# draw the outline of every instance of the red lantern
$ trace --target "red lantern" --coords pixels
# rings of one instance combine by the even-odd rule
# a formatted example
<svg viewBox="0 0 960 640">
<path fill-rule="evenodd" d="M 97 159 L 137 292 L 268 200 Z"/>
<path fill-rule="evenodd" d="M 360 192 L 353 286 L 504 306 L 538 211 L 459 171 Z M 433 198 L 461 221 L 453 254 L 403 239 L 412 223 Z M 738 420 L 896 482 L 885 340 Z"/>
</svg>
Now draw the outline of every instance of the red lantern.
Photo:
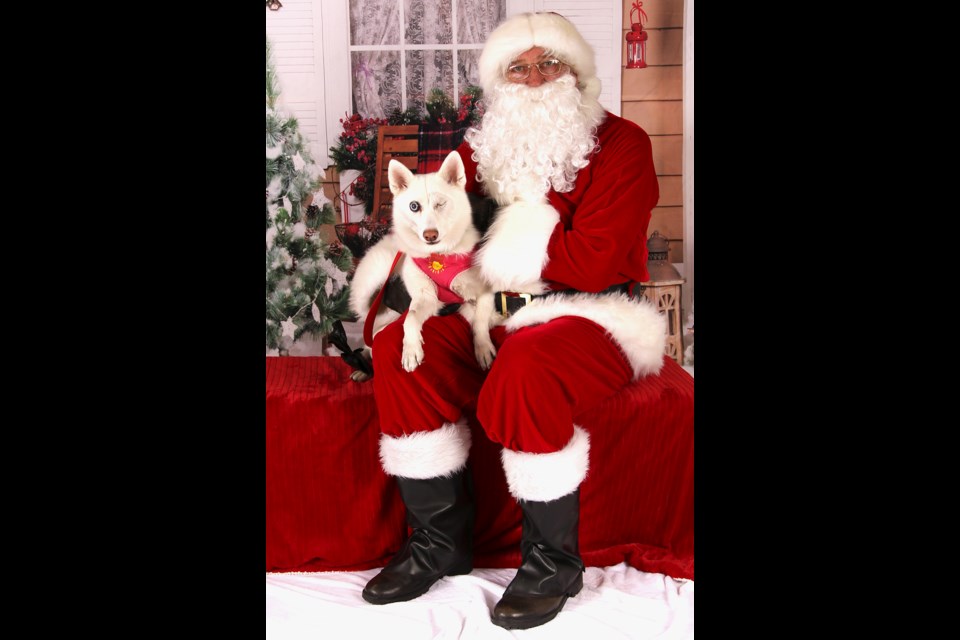
<svg viewBox="0 0 960 640">
<path fill-rule="evenodd" d="M 627 44 L 627 63 L 626 68 L 630 69 L 635 68 L 643 68 L 647 67 L 645 60 L 645 47 L 648 36 L 647 32 L 643 30 L 643 22 L 647 20 L 647 16 L 642 9 L 642 2 L 634 0 L 630 13 L 632 22 L 631 29 L 625 36 Z M 633 11 L 638 11 L 638 22 L 633 22 Z"/>
</svg>

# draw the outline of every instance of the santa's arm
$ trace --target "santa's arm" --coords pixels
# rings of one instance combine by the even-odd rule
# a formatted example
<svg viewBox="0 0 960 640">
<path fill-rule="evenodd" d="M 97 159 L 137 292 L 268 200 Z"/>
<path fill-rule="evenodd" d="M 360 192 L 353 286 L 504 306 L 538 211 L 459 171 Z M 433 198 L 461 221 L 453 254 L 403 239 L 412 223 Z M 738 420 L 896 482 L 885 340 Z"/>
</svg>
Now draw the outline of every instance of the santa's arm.
<svg viewBox="0 0 960 640">
<path fill-rule="evenodd" d="M 599 291 L 617 283 L 619 270 L 626 255 L 640 243 L 645 242 L 652 209 L 660 198 L 649 137 L 638 129 L 609 142 L 591 161 L 600 163 L 592 171 L 593 179 L 573 215 L 570 228 L 566 230 L 562 222 L 558 223 L 548 243 L 549 261 L 540 276 L 545 280 L 560 283 L 581 291 Z"/>
</svg>

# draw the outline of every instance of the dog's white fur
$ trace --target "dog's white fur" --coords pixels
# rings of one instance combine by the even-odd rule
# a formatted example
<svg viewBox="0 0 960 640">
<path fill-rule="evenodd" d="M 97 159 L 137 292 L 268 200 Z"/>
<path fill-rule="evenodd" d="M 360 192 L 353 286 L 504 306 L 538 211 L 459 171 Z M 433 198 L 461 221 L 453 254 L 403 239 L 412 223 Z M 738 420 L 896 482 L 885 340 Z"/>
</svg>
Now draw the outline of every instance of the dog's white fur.
<svg viewBox="0 0 960 640">
<path fill-rule="evenodd" d="M 466 421 L 462 419 L 455 423 L 446 423 L 439 429 L 428 432 L 418 432 L 399 437 L 381 435 L 380 444 L 380 456 L 382 468 L 389 475 L 415 479 L 424 479 L 451 475 L 463 468 L 466 464 L 471 444 L 471 433 Z"/>
<path fill-rule="evenodd" d="M 540 454 L 518 452 L 505 448 L 501 451 L 501 458 L 510 493 L 517 500 L 544 502 L 554 500 L 573 492 L 586 477 L 589 467 L 589 453 L 590 443 L 588 433 L 579 426 L 574 425 L 574 435 L 565 447 L 557 452 Z"/>
<path fill-rule="evenodd" d="M 466 181 L 464 166 L 460 154 L 453 150 L 445 159 L 438 172 L 417 176 L 396 160 L 391 160 L 388 167 L 389 186 L 394 196 L 392 235 L 397 248 L 405 254 L 399 274 L 412 299 L 403 326 L 404 330 L 402 364 L 405 370 L 413 372 L 422 362 L 424 357 L 422 331 L 423 323 L 444 307 L 437 294 L 437 285 L 410 258 L 425 258 L 433 254 L 467 254 L 480 242 L 480 234 L 473 224 L 470 203 L 464 188 Z M 472 266 L 453 278 L 449 288 L 465 300 L 459 311 L 470 322 L 473 330 L 475 354 L 482 368 L 487 369 L 492 363 L 496 350 L 488 333 L 495 321 L 493 291 L 482 281 L 478 267 Z"/>
<path fill-rule="evenodd" d="M 384 278 L 391 266 L 398 250 L 394 237 L 388 234 L 367 250 L 363 257 L 357 265 L 351 282 L 350 299 L 350 307 L 362 320 L 366 318 L 372 300 L 384 283 Z M 381 304 L 374 326 L 374 335 L 385 326 L 397 318 L 400 314 Z"/>
<path fill-rule="evenodd" d="M 367 251 L 357 265 L 352 279 L 349 297 L 350 308 L 364 322 L 369 312 L 371 302 L 384 283 L 384 278 L 391 266 L 398 250 L 394 237 L 388 234 L 371 247 Z M 386 326 L 398 318 L 400 314 L 385 305 L 381 305 L 373 322 L 372 336 L 375 335 Z M 351 379 L 358 382 L 366 381 L 371 377 L 360 370 L 351 373 Z M 372 360 L 371 347 L 364 345 L 363 355 L 368 361 Z"/>
</svg>

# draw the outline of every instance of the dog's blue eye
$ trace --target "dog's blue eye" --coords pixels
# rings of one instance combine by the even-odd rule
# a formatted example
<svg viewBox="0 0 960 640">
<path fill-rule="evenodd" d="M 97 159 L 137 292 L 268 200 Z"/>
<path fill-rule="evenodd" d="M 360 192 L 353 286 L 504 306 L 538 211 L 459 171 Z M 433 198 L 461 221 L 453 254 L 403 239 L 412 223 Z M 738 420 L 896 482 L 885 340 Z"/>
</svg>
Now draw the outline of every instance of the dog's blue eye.
<svg viewBox="0 0 960 640">
<path fill-rule="evenodd" d="M 421 208 L 419 202 L 415 201 L 411 201 L 409 205 L 410 210 L 414 212 L 418 212 Z"/>
</svg>

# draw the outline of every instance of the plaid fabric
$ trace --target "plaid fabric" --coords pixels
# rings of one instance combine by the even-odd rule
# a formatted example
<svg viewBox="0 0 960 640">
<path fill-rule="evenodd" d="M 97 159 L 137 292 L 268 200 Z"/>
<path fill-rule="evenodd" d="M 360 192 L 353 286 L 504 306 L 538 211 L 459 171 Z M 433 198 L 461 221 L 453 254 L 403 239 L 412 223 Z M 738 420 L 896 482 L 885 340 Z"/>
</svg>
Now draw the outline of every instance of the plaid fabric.
<svg viewBox="0 0 960 640">
<path fill-rule="evenodd" d="M 457 149 L 462 142 L 469 125 L 459 124 L 443 124 L 421 125 L 419 131 L 418 174 L 430 173 L 438 171 L 443 161 L 450 152 Z"/>
</svg>

